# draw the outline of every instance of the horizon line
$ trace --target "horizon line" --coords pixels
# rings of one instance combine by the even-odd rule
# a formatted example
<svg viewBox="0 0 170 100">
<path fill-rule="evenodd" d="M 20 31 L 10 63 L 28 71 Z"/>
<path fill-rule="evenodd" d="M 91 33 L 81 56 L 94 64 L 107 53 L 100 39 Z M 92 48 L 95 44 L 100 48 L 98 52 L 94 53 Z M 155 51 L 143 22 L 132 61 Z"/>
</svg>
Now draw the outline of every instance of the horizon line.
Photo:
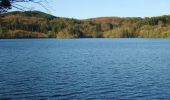
<svg viewBox="0 0 170 100">
<path fill-rule="evenodd" d="M 100 18 L 115 18 L 113 17 L 118 18 L 143 18 L 141 19 L 147 18 L 158 17 L 165 16 L 169 16 L 170 14 L 166 14 L 151 16 L 113 16 L 115 15 L 111 16 L 104 16 L 106 15 L 101 16 L 97 16 L 85 18 L 78 18 L 74 17 L 62 16 L 58 16 L 49 12 L 49 13 L 44 11 L 36 10 L 32 10 L 28 11 L 30 10 L 26 11 L 22 11 L 16 10 L 14 11 L 10 11 L 6 13 L 15 12 L 32 12 L 30 11 L 34 12 L 35 11 L 45 13 L 51 15 L 55 17 L 64 18 L 74 19 L 83 20 L 91 19 Z"/>
</svg>

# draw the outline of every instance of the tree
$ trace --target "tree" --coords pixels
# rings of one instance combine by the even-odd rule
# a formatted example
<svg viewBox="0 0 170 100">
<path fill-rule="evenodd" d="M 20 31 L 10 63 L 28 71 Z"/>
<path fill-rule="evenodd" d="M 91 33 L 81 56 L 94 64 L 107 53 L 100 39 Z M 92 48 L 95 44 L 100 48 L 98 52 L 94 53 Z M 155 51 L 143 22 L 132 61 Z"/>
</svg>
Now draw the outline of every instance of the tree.
<svg viewBox="0 0 170 100">
<path fill-rule="evenodd" d="M 23 2 L 30 2 L 39 4 L 43 7 L 48 10 L 41 2 L 44 0 L 1 0 L 0 3 L 0 13 L 3 13 L 8 11 L 9 9 L 14 8 L 21 10 L 25 9 L 26 7 L 23 6 L 16 3 Z"/>
<path fill-rule="evenodd" d="M 11 2 L 8 0 L 1 0 L 0 3 L 0 13 L 4 12 L 11 8 Z"/>
</svg>

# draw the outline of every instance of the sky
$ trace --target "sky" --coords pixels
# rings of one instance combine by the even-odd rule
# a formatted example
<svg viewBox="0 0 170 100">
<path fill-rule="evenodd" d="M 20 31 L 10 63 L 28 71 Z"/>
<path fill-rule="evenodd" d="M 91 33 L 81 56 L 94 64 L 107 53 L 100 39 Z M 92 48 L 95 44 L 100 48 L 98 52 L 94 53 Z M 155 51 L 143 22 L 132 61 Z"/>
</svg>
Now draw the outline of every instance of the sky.
<svg viewBox="0 0 170 100">
<path fill-rule="evenodd" d="M 42 3 L 48 10 L 43 7 L 40 5 L 32 3 L 20 3 L 20 5 L 28 7 L 32 9 L 37 10 L 51 14 L 56 16 L 63 17 L 75 18 L 80 19 L 84 19 L 98 17 L 109 17 L 113 16 L 124 17 L 148 17 L 157 16 L 166 15 L 170 14 L 170 0 L 45 0 L 49 3 L 43 2 Z M 17 9 L 13 9 L 11 10 L 15 10 Z"/>
</svg>

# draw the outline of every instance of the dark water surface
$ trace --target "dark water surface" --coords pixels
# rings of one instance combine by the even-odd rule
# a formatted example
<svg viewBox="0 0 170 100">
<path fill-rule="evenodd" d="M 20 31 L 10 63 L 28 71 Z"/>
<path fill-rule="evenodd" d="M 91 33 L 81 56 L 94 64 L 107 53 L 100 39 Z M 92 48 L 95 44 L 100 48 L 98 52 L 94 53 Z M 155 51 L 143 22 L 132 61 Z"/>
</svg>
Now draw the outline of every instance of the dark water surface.
<svg viewBox="0 0 170 100">
<path fill-rule="evenodd" d="M 14 40 L 0 40 L 0 99 L 14 99 L 18 100 L 22 99 L 26 100 L 35 99 L 35 100 L 40 99 L 42 100 L 47 99 L 51 100 L 64 99 L 81 100 L 79 99 L 89 100 L 93 99 L 100 100 L 117 100 L 121 99 L 134 100 L 158 100 L 156 99 L 170 100 L 170 39 L 62 39 L 22 39 L 18 40 L 12 39 Z"/>
</svg>

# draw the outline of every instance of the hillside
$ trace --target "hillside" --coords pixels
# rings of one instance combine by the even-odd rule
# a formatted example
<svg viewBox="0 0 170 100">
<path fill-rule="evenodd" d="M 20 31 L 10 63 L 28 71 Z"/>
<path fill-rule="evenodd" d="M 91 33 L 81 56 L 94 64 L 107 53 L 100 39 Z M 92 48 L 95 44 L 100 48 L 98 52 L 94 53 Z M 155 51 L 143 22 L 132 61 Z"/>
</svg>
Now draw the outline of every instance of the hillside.
<svg viewBox="0 0 170 100">
<path fill-rule="evenodd" d="M 57 17 L 41 12 L 37 11 L 17 12 L 12 12 L 0 15 L 0 38 L 170 38 L 170 17 L 169 15 L 165 16 L 153 17 L 149 18 L 129 17 L 124 18 L 116 17 L 106 17 L 94 18 L 83 20 L 72 19 L 66 18 Z"/>
</svg>

